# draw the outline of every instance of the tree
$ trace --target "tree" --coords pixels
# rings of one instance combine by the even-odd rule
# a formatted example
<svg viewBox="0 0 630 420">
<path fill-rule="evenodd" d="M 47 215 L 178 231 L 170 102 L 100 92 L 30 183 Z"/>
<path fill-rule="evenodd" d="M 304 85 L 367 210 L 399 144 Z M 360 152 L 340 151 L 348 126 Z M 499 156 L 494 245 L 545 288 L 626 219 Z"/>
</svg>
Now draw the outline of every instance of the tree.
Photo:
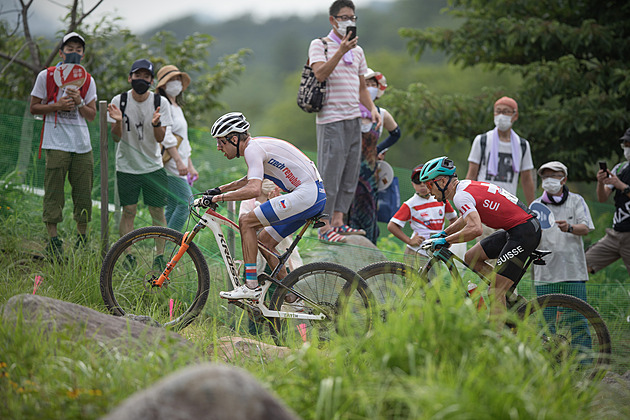
<svg viewBox="0 0 630 420">
<path fill-rule="evenodd" d="M 36 77 L 40 71 L 56 62 L 61 39 L 65 33 L 76 31 L 86 36 L 85 59 L 81 62 L 96 79 L 99 99 L 109 100 L 116 94 L 129 88 L 127 78 L 132 62 L 139 58 L 149 58 L 158 70 L 164 64 L 174 64 L 194 77 L 187 94 L 187 116 L 193 125 L 207 111 L 218 105 L 217 98 L 222 89 L 244 70 L 243 59 L 250 52 L 244 49 L 224 57 L 214 66 L 207 64 L 213 39 L 210 35 L 198 34 L 188 35 L 181 43 L 169 32 L 158 32 L 146 44 L 127 29 L 119 27 L 119 18 L 104 18 L 92 25 L 86 25 L 84 21 L 104 0 L 94 1 L 92 7 L 84 12 L 84 1 L 72 0 L 67 7 L 69 11 L 64 20 L 66 29 L 59 32 L 54 42 L 41 38 L 34 38 L 31 33 L 28 20 L 28 13 L 33 1 L 18 0 L 22 9 L 2 12 L 15 14 L 15 22 L 12 27 L 7 19 L 0 20 L 0 62 L 5 62 L 0 71 L 3 78 L 12 82 L 0 84 L 0 97 L 24 100 L 28 98 Z"/>
<path fill-rule="evenodd" d="M 610 158 L 620 151 L 617 140 L 630 123 L 630 64 L 627 59 L 630 54 L 630 3 L 607 0 L 450 0 L 448 11 L 463 23 L 457 28 L 400 29 L 400 35 L 408 39 L 409 51 L 419 59 L 427 49 L 444 51 L 451 61 L 463 67 L 477 66 L 520 75 L 523 81 L 517 91 L 505 92 L 498 86 L 491 86 L 476 95 L 437 95 L 421 84 L 412 85 L 407 91 L 399 91 L 390 95 L 386 102 L 406 131 L 438 141 L 452 144 L 487 130 L 487 121 L 494 99 L 506 94 L 518 100 L 521 114 L 517 131 L 530 140 L 536 165 L 554 159 L 564 161 L 570 169 L 572 180 L 592 180 L 599 158 Z"/>
</svg>

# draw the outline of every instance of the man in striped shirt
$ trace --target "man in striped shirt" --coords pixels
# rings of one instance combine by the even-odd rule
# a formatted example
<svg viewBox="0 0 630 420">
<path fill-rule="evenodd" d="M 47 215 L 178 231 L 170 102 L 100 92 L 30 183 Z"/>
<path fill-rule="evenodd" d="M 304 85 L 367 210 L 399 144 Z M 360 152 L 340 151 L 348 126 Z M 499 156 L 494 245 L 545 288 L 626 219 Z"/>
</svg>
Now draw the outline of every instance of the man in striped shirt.
<svg viewBox="0 0 630 420">
<path fill-rule="evenodd" d="M 357 45 L 358 37 L 351 38 L 352 32 L 347 29 L 356 25 L 355 7 L 351 0 L 336 0 L 329 8 L 329 20 L 333 28 L 326 37 L 312 40 L 309 50 L 309 62 L 318 80 L 327 82 L 327 95 L 323 106 L 316 118 L 318 154 L 317 164 L 322 176 L 327 195 L 327 202 L 324 212 L 332 216 L 330 220 L 324 220 L 325 226 L 319 229 L 319 239 L 331 242 L 345 242 L 344 234 L 360 234 L 365 232 L 348 227 L 344 219 L 352 202 L 358 181 L 361 153 L 361 133 L 360 120 L 362 116 L 369 118 L 380 128 L 381 119 L 367 89 L 363 75 L 368 71 L 363 49 Z"/>
</svg>

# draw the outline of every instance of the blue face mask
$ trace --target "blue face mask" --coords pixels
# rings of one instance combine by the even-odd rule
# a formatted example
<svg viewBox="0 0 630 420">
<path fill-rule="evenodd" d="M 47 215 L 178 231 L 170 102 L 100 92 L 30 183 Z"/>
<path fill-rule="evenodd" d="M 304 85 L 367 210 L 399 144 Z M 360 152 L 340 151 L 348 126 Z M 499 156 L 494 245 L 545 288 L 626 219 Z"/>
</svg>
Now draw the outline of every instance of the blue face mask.
<svg viewBox="0 0 630 420">
<path fill-rule="evenodd" d="M 79 64 L 82 58 L 82 56 L 78 53 L 72 52 L 74 53 L 71 53 L 65 54 L 65 58 L 64 63 L 67 64 Z"/>
</svg>

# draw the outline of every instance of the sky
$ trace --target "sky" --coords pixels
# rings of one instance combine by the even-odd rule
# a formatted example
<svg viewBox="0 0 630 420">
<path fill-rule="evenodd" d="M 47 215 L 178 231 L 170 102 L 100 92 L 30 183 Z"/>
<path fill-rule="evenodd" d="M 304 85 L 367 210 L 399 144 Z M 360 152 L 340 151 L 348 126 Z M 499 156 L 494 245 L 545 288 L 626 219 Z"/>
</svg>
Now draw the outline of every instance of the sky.
<svg viewBox="0 0 630 420">
<path fill-rule="evenodd" d="M 197 15 L 201 19 L 208 19 L 223 20 L 249 13 L 258 20 L 263 21 L 272 17 L 291 16 L 295 15 L 305 19 L 315 14 L 327 12 L 332 0 L 151 0 L 105 0 L 92 14 L 93 18 L 87 21 L 92 22 L 105 15 L 118 16 L 123 18 L 122 24 L 135 33 L 140 33 L 168 21 L 192 14 Z M 33 31 L 41 34 L 59 29 L 61 17 L 67 13 L 66 5 L 71 4 L 71 0 L 34 0 L 30 10 L 31 14 L 29 18 Z M 11 8 L 18 9 L 18 0 L 0 0 L 1 7 L 0 11 Z M 360 14 L 360 8 L 376 1 L 376 0 L 353 0 L 358 14 Z M 96 4 L 97 0 L 83 0 L 84 10 L 88 10 Z M 377 0 L 383 2 L 390 2 L 394 0 Z M 8 19 L 6 13 L 3 18 Z"/>
</svg>

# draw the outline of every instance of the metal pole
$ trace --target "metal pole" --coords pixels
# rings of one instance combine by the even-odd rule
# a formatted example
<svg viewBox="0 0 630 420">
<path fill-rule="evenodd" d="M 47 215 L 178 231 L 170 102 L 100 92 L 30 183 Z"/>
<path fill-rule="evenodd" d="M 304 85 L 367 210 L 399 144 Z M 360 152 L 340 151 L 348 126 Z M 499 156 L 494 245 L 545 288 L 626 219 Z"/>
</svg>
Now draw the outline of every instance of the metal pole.
<svg viewBox="0 0 630 420">
<path fill-rule="evenodd" d="M 109 208 L 108 187 L 108 140 L 107 117 L 107 101 L 100 100 L 99 103 L 99 109 L 100 117 L 99 121 L 100 129 L 100 156 L 101 194 L 101 249 L 102 257 L 105 257 L 109 247 L 108 241 L 109 235 L 108 213 Z"/>
</svg>

